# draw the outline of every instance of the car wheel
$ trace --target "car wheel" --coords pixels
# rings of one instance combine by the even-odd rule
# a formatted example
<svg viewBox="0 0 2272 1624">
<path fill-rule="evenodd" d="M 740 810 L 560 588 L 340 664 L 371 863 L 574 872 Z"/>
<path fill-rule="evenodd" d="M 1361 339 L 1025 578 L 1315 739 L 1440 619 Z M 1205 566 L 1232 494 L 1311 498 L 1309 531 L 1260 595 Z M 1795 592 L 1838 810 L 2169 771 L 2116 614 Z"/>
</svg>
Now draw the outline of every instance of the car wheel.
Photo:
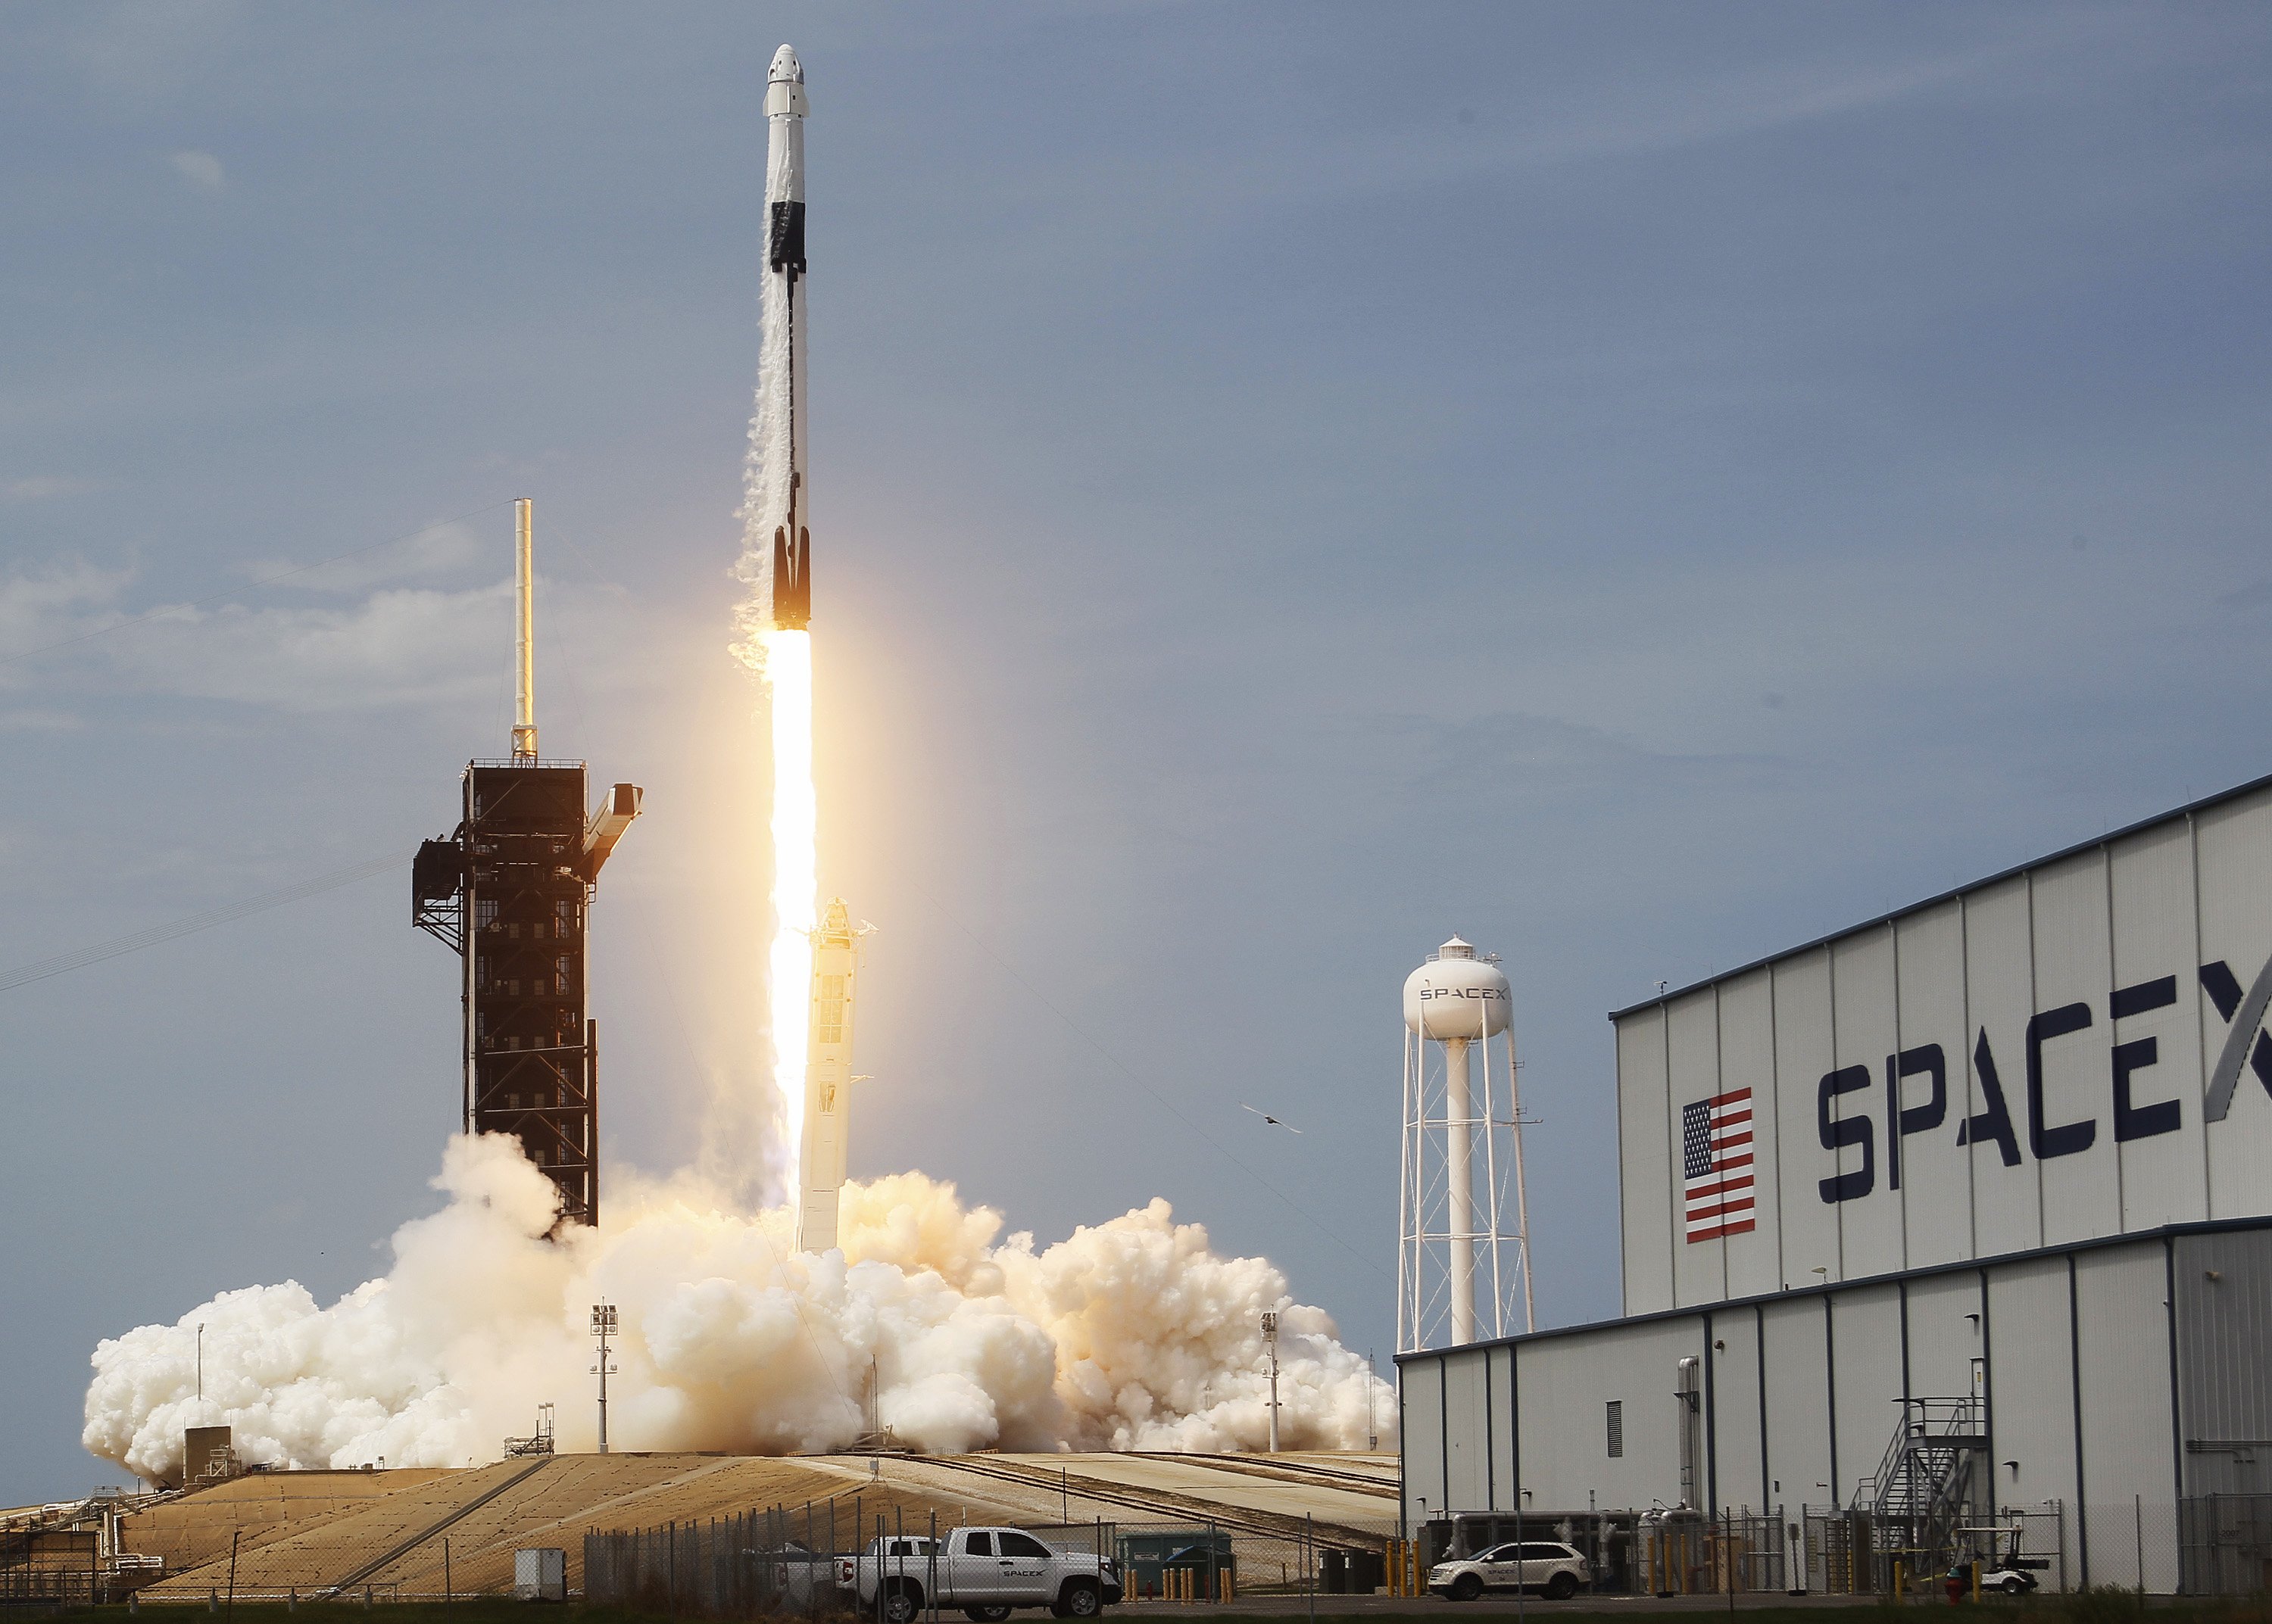
<svg viewBox="0 0 2272 1624">
<path fill-rule="evenodd" d="M 1484 1587 L 1481 1579 L 1476 1574 L 1468 1573 L 1459 1576 L 1451 1586 L 1449 1591 L 1450 1598 L 1455 1601 L 1472 1602 L 1481 1596 Z"/>
<path fill-rule="evenodd" d="M 2022 1579 L 2015 1576 L 2006 1580 L 2002 1587 L 2006 1594 L 2014 1596 L 2023 1595 L 2028 1587 Z"/>
<path fill-rule="evenodd" d="M 884 1605 L 884 1617 L 887 1624 L 911 1624 L 922 1610 L 922 1595 L 919 1586 L 903 1583 L 894 1587 L 886 1593 Z"/>
<path fill-rule="evenodd" d="M 1066 1583 L 1053 1611 L 1056 1616 L 1062 1618 L 1091 1619 L 1097 1616 L 1102 1605 L 1101 1590 L 1093 1580 L 1075 1579 Z"/>
<path fill-rule="evenodd" d="M 996 1604 L 979 1606 L 973 1606 L 964 1609 L 967 1617 L 979 1624 L 998 1624 L 1010 1617 L 1012 1608 L 1005 1605 Z"/>
<path fill-rule="evenodd" d="M 1544 1593 L 1548 1598 L 1557 1601 L 1566 1601 L 1575 1595 L 1579 1587 L 1575 1576 L 1566 1572 L 1554 1574 L 1547 1583 Z"/>
</svg>

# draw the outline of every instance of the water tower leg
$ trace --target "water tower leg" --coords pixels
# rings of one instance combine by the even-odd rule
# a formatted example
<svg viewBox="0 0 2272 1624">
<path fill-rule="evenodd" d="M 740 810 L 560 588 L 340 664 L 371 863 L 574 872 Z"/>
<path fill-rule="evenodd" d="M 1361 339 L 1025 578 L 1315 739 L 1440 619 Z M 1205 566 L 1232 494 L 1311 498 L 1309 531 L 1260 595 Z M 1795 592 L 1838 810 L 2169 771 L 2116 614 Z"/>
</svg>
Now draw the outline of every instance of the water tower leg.
<svg viewBox="0 0 2272 1624">
<path fill-rule="evenodd" d="M 1476 1340 L 1474 1214 L 1472 1185 L 1473 1104 L 1469 1078 L 1469 1039 L 1456 1038 L 1445 1040 L 1446 1091 L 1449 1278 L 1453 1345 L 1468 1345 Z"/>
</svg>

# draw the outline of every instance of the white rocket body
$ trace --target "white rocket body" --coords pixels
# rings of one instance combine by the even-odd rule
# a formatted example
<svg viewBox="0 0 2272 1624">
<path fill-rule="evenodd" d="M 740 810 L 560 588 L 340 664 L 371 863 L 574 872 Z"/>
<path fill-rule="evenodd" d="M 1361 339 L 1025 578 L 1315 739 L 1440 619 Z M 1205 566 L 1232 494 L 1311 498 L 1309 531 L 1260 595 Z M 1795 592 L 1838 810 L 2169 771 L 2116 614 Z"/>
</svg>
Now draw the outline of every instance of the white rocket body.
<svg viewBox="0 0 2272 1624">
<path fill-rule="evenodd" d="M 751 518 L 757 536 L 772 538 L 769 584 L 772 623 L 776 629 L 803 629 L 809 625 L 811 606 L 806 422 L 806 375 L 804 123 L 808 108 L 803 69 L 793 49 L 784 43 L 772 60 L 767 87 L 766 249 L 761 301 L 760 396 L 754 433 L 759 474 Z"/>
</svg>

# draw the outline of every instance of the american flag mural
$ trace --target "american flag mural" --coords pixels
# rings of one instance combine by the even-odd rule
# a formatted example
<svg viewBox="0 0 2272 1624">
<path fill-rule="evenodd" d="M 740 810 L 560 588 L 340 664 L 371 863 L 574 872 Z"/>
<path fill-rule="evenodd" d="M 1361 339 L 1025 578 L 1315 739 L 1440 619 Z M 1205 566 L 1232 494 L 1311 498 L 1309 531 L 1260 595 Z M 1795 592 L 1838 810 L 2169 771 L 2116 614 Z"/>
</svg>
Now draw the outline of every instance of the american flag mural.
<svg viewBox="0 0 2272 1624">
<path fill-rule="evenodd" d="M 1683 1106 L 1683 1157 L 1686 1240 L 1692 1244 L 1754 1229 L 1753 1172 L 1751 1091 L 1747 1087 Z"/>
</svg>

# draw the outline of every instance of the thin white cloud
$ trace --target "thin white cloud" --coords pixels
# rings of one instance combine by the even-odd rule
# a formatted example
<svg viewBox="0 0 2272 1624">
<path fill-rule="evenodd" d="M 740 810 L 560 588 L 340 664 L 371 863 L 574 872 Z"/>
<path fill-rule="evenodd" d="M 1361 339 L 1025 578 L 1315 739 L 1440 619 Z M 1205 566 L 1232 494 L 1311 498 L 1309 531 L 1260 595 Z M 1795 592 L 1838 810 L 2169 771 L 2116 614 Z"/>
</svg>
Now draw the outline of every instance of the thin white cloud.
<svg viewBox="0 0 2272 1624">
<path fill-rule="evenodd" d="M 21 478 L 9 481 L 0 490 L 10 502 L 43 501 L 88 494 L 98 488 L 94 481 L 69 476 L 47 475 Z"/>
<path fill-rule="evenodd" d="M 0 577 L 0 659 L 19 658 L 31 650 L 94 630 L 123 618 L 115 602 L 132 577 L 131 571 L 104 570 L 80 561 L 53 563 L 37 571 Z"/>
<path fill-rule="evenodd" d="M 168 154 L 168 162 L 184 178 L 196 187 L 209 190 L 220 190 L 225 183 L 225 172 L 220 160 L 211 153 L 191 149 L 184 149 Z"/>
<path fill-rule="evenodd" d="M 453 522 L 430 529 L 376 550 L 303 569 L 282 558 L 260 560 L 243 565 L 243 575 L 293 591 L 332 592 L 359 592 L 385 582 L 441 575 L 473 565 L 487 553 L 493 566 L 509 562 L 509 535 L 485 537 L 466 524 Z"/>
<path fill-rule="evenodd" d="M 457 590 L 399 585 L 367 590 L 337 606 L 221 604 L 133 605 L 127 596 L 133 573 L 67 561 L 0 579 L 0 691 L 18 696 L 19 719 L 0 729 L 61 724 L 32 719 L 96 697 L 130 694 L 235 704 L 291 714 L 350 712 L 392 707 L 450 707 L 509 697 L 514 587 L 510 577 Z M 637 610 L 613 592 L 540 581 L 540 605 L 559 659 L 572 661 L 571 692 L 586 682 L 607 687 L 639 680 L 650 636 Z M 446 547 L 434 556 L 446 562 L 458 555 Z"/>
<path fill-rule="evenodd" d="M 36 708 L 0 710 L 0 734 L 32 732 L 60 732 L 75 730 L 81 726 L 81 719 L 67 711 Z M 0 842 L 0 855 L 4 855 L 4 842 Z"/>
</svg>

